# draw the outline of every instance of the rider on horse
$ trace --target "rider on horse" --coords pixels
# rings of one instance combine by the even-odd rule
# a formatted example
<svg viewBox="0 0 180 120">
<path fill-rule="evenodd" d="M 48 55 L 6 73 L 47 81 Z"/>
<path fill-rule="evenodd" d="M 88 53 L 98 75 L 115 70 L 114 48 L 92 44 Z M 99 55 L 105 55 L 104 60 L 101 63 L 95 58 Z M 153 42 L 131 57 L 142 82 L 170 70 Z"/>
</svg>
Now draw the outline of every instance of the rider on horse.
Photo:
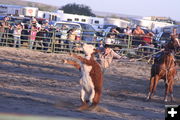
<svg viewBox="0 0 180 120">
<path fill-rule="evenodd" d="M 176 52 L 180 49 L 180 43 L 177 35 L 171 35 L 171 40 L 169 41 L 164 45 L 164 49 L 153 57 L 156 59 L 154 59 L 154 63 L 157 63 L 155 64 L 159 63 L 159 61 L 162 55 L 167 53 L 168 52 L 172 54 L 174 56 Z M 174 60 L 175 62 L 175 59 Z"/>
</svg>

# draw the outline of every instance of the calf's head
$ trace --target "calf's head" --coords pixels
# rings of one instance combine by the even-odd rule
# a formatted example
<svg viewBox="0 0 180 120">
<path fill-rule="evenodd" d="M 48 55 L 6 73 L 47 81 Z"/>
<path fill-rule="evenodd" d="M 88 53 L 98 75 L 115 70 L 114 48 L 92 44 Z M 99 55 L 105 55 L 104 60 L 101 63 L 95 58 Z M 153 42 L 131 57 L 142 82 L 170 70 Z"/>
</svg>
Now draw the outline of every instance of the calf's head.
<svg viewBox="0 0 180 120">
<path fill-rule="evenodd" d="M 86 56 L 91 56 L 91 53 L 92 55 L 95 51 L 95 47 L 93 45 L 87 44 L 83 44 L 82 48 L 83 46 L 83 50 Z"/>
</svg>

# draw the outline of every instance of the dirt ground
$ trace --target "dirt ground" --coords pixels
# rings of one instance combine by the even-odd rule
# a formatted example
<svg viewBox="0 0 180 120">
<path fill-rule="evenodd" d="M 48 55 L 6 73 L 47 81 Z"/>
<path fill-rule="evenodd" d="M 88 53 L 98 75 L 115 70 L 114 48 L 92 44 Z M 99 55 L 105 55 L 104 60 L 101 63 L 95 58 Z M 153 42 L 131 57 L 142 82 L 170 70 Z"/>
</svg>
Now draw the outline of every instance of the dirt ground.
<svg viewBox="0 0 180 120">
<path fill-rule="evenodd" d="M 163 103 L 164 91 L 164 82 L 160 81 L 157 87 L 157 90 L 155 95 L 151 101 L 145 101 L 145 96 L 146 98 L 149 83 L 150 73 L 150 65 L 142 62 L 134 62 L 114 61 L 111 66 L 104 74 L 104 81 L 103 94 L 98 109 L 91 111 L 86 111 L 80 112 L 75 110 L 80 104 L 79 93 L 80 95 L 80 88 L 79 84 L 80 74 L 78 70 L 69 65 L 62 64 L 61 60 L 70 57 L 66 55 L 50 53 L 45 53 L 24 49 L 20 49 L 1 47 L 0 50 L 0 113 L 10 114 L 33 115 L 61 117 L 91 120 L 120 120 L 129 119 L 129 120 L 164 119 L 165 108 L 165 104 L 180 104 L 180 80 L 179 82 L 176 75 L 174 90 L 174 95 L 176 99 L 176 102 L 170 103 Z M 178 76 L 180 76 L 180 70 L 178 67 Z"/>
</svg>

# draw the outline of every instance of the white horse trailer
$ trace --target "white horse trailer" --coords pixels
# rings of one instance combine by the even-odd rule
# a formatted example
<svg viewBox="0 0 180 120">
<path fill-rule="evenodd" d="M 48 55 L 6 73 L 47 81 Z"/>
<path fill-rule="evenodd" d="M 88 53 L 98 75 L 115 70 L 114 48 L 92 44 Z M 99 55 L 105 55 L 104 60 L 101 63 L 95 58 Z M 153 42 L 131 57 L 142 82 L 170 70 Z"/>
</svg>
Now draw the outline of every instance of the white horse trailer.
<svg viewBox="0 0 180 120">
<path fill-rule="evenodd" d="M 13 5 L 0 4 L 0 15 L 9 15 L 18 16 L 22 15 L 23 6 Z"/>
<path fill-rule="evenodd" d="M 62 15 L 64 13 L 58 12 L 54 12 L 42 11 L 38 11 L 37 17 L 40 18 L 44 18 L 50 21 L 61 21 Z"/>
<path fill-rule="evenodd" d="M 127 27 L 130 23 L 129 21 L 123 20 L 119 18 L 114 18 L 106 17 L 104 21 L 105 21 L 105 24 L 109 24 L 118 26 L 119 27 L 123 27 L 123 28 Z"/>
<path fill-rule="evenodd" d="M 87 16 L 74 14 L 70 14 L 64 13 L 62 17 L 62 20 L 65 21 L 78 22 L 82 23 L 91 24 L 96 30 L 100 29 L 98 28 L 104 24 L 104 18 L 96 17 Z"/>
<path fill-rule="evenodd" d="M 173 26 L 175 24 L 165 22 L 150 20 L 152 19 L 138 18 L 135 18 L 131 19 L 131 24 L 134 25 L 136 25 L 132 27 L 134 27 L 137 25 L 139 25 L 147 28 L 152 30 L 153 32 L 157 33 L 161 32 L 163 27 L 169 26 Z"/>
<path fill-rule="evenodd" d="M 23 15 L 25 16 L 32 17 L 36 17 L 38 12 L 38 8 L 34 7 L 23 7 Z"/>
</svg>

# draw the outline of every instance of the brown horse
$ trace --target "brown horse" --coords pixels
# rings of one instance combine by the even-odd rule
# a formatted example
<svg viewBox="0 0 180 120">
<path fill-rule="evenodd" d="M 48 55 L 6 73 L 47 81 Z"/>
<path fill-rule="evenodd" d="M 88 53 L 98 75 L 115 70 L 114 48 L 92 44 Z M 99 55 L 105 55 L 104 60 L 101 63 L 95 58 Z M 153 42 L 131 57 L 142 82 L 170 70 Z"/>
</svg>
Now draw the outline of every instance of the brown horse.
<svg viewBox="0 0 180 120">
<path fill-rule="evenodd" d="M 174 78 L 176 74 L 176 68 L 175 59 L 173 53 L 174 52 L 178 50 L 180 46 L 177 40 L 179 40 L 178 39 L 172 36 L 171 41 L 165 46 L 165 50 L 162 53 L 159 59 L 154 61 L 156 62 L 152 65 L 151 70 L 151 75 L 150 82 L 149 91 L 148 95 L 146 99 L 148 100 L 151 99 L 151 98 L 155 91 L 159 80 L 162 79 L 165 81 L 165 96 L 164 101 L 167 102 L 168 98 L 168 93 L 170 93 L 171 97 L 171 101 L 174 101 L 173 92 Z"/>
</svg>

